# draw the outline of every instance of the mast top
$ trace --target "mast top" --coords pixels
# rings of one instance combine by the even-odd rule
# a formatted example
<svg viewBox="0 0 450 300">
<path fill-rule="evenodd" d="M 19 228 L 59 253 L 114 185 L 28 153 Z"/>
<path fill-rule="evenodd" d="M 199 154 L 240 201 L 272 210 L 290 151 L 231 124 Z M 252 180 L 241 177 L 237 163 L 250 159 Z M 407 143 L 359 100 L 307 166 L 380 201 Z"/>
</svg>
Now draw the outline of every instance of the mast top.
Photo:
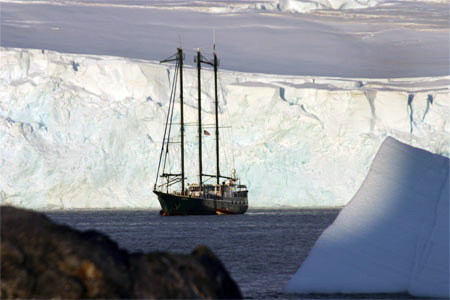
<svg viewBox="0 0 450 300">
<path fill-rule="evenodd" d="M 181 64 L 185 57 L 185 52 L 184 54 L 182 48 L 177 48 L 177 53 L 176 53 L 165 59 L 159 62 L 162 63 L 163 63 L 175 61 L 179 61 Z"/>
<path fill-rule="evenodd" d="M 215 53 L 216 48 L 215 45 L 215 27 L 213 27 L 213 52 Z"/>
</svg>

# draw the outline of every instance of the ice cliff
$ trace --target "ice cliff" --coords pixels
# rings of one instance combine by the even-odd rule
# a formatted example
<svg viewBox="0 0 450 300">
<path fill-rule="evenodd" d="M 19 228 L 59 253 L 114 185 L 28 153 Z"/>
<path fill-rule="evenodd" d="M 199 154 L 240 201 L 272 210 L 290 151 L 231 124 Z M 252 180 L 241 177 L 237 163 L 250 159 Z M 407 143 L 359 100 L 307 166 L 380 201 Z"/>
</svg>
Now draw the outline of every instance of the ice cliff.
<svg viewBox="0 0 450 300">
<path fill-rule="evenodd" d="M 0 55 L 0 203 L 40 209 L 67 208 L 157 208 L 159 204 L 152 192 L 174 66 L 116 57 L 64 54 L 47 51 L 2 48 Z M 345 205 L 358 189 L 366 175 L 381 141 L 389 135 L 413 146 L 450 157 L 450 129 L 449 76 L 440 77 L 384 79 L 305 77 L 242 73 L 225 71 L 220 74 L 222 97 L 220 111 L 232 126 L 232 136 L 223 131 L 223 142 L 233 148 L 235 168 L 243 183 L 248 183 L 250 207 L 317 207 Z M 185 88 L 187 122 L 196 122 L 196 71 L 188 67 L 185 73 Z M 204 123 L 212 123 L 212 73 L 206 69 L 203 74 Z M 195 139 L 187 144 L 188 154 L 187 167 L 191 182 L 196 179 Z M 222 173 L 229 173 L 234 163 L 229 150 L 222 166 Z M 214 157 L 206 151 L 205 160 Z M 213 134 L 204 139 L 213 141 Z"/>
</svg>

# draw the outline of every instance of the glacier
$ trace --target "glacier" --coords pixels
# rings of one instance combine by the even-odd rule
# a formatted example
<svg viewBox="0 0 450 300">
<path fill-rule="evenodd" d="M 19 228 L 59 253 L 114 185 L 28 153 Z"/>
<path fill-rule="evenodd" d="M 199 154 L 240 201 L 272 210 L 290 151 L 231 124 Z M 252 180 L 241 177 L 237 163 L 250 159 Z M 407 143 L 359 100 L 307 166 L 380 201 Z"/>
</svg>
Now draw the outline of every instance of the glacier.
<svg viewBox="0 0 450 300">
<path fill-rule="evenodd" d="M 80 0 L 76 1 L 58 0 L 1 0 L 1 47 L 45 49 L 66 53 L 107 55 L 150 60 L 157 60 L 167 57 L 180 42 L 184 49 L 211 49 L 215 32 L 216 45 L 220 52 L 222 68 L 242 72 L 288 75 L 299 75 L 362 78 L 394 78 L 437 76 L 449 75 L 449 51 L 450 39 L 448 22 L 449 18 L 448 0 L 379 0 L 376 5 L 374 0 L 205 0 Z M 357 2 L 362 6 L 357 9 L 346 9 Z M 307 11 L 311 5 L 321 9 Z"/>
<path fill-rule="evenodd" d="M 285 292 L 306 294 L 311 293 L 406 293 L 418 297 L 450 298 L 449 257 L 450 253 L 449 230 L 449 180 L 450 159 L 407 145 L 387 136 L 381 146 L 373 162 L 369 174 L 351 201 L 343 208 L 334 222 L 320 236 L 307 258 L 285 287 Z"/>
<path fill-rule="evenodd" d="M 152 193 L 174 67 L 146 60 L 99 55 L 68 54 L 51 51 L 2 47 L 0 54 L 0 203 L 35 209 L 159 208 L 158 202 Z M 221 135 L 234 157 L 223 160 L 222 173 L 229 173 L 234 166 L 243 183 L 248 183 L 250 208 L 342 207 L 351 199 L 366 176 L 378 148 L 387 135 L 406 143 L 444 156 L 450 156 L 450 125 L 449 76 L 398 78 L 354 78 L 260 74 L 224 70 L 220 73 L 221 93 L 220 113 L 232 126 L 231 133 Z M 185 74 L 186 122 L 196 122 L 196 70 L 188 65 Z M 213 123 L 213 94 L 212 71 L 205 69 L 202 78 L 205 124 Z M 195 141 L 189 141 L 187 147 L 189 153 L 187 167 L 191 182 L 195 179 Z"/>
</svg>

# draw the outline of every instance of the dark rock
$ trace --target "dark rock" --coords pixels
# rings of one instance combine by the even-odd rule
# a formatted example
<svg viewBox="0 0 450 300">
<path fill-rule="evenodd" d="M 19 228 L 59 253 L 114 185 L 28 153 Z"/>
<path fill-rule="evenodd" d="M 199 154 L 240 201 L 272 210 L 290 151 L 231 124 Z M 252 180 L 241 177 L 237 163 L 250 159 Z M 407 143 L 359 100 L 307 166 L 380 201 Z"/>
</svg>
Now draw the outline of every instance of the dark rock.
<svg viewBox="0 0 450 300">
<path fill-rule="evenodd" d="M 215 286 L 219 287 L 218 294 L 218 298 L 238 299 L 242 297 L 238 286 L 232 279 L 221 262 L 210 249 L 205 246 L 198 246 L 193 250 L 192 255 L 194 256 L 205 266 L 209 273 L 211 278 L 214 282 Z"/>
<path fill-rule="evenodd" d="M 226 298 L 231 299 L 242 298 L 239 288 L 232 279 L 218 258 L 207 248 L 203 246 L 197 247 L 191 255 L 165 253 L 131 254 L 119 248 L 117 244 L 104 234 L 93 231 L 82 232 L 55 223 L 41 213 L 5 206 L 1 206 L 1 298 L 58 298 L 63 299 L 110 298 L 147 298 L 179 299 L 184 298 L 204 298 L 213 299 Z"/>
</svg>

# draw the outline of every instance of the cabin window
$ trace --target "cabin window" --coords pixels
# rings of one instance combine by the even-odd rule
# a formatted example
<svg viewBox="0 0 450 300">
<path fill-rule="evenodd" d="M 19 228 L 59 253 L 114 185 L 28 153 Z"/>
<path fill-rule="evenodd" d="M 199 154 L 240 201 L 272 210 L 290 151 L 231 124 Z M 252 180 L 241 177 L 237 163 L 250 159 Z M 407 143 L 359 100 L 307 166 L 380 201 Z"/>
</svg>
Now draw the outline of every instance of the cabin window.
<svg viewBox="0 0 450 300">
<path fill-rule="evenodd" d="M 200 191 L 200 187 L 191 187 L 188 189 L 192 192 Z"/>
</svg>

